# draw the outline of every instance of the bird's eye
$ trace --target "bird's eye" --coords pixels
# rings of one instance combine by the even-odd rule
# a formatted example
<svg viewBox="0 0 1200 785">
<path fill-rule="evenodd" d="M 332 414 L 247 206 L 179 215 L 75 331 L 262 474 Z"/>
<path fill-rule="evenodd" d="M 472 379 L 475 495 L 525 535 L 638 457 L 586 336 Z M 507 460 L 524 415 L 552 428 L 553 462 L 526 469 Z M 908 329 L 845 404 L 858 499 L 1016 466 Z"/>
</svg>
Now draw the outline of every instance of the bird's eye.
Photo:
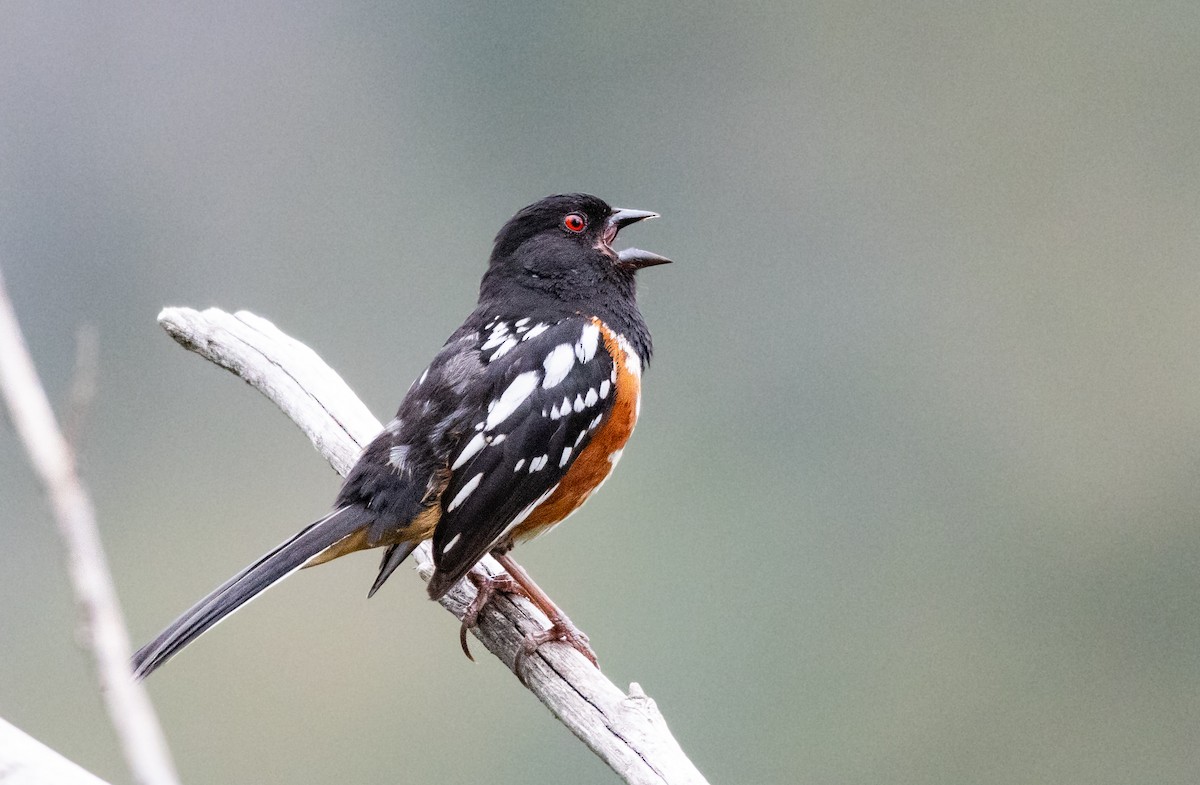
<svg viewBox="0 0 1200 785">
<path fill-rule="evenodd" d="M 583 231 L 586 226 L 586 221 L 584 217 L 577 213 L 571 213 L 564 218 L 563 225 L 567 230 L 573 233 L 579 233 Z"/>
</svg>

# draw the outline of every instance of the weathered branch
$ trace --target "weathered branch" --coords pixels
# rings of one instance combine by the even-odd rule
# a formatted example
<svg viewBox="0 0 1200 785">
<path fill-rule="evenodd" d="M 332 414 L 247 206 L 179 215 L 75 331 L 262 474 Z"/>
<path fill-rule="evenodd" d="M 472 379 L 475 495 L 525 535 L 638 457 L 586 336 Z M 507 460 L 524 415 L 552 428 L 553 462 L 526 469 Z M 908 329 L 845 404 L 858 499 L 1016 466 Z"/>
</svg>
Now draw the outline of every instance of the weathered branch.
<svg viewBox="0 0 1200 785">
<path fill-rule="evenodd" d="M 159 323 L 182 345 L 241 377 L 266 395 L 300 426 L 336 471 L 345 476 L 361 450 L 382 427 L 340 378 L 312 350 L 279 331 L 272 323 L 245 311 L 232 315 L 214 308 L 201 312 L 183 308 L 167 308 L 159 315 Z M 526 686 L 578 737 L 626 782 L 650 785 L 707 782 L 676 743 L 655 703 L 634 683 L 627 696 L 571 647 L 547 644 L 525 660 L 521 675 Z M 486 608 L 474 633 L 510 670 L 527 633 L 549 626 L 544 616 L 523 598 L 499 594 Z M 460 619 L 475 592 L 469 581 L 461 581 L 440 603 Z M 427 581 L 434 568 L 427 542 L 412 554 L 419 574 Z M 502 570 L 489 556 L 482 564 L 494 574 Z"/>
<path fill-rule="evenodd" d="M 0 718 L 0 785 L 108 785 L 106 783 L 77 765 Z"/>
<path fill-rule="evenodd" d="M 14 426 L 45 489 L 66 551 L 67 567 L 82 619 L 83 637 L 94 658 L 103 701 L 135 780 L 143 785 L 170 785 L 178 782 L 158 721 L 144 688 L 129 677 L 130 642 L 98 531 L 91 499 L 78 474 L 73 450 L 63 437 L 20 332 L 20 328 L 0 276 L 0 387 Z"/>
</svg>

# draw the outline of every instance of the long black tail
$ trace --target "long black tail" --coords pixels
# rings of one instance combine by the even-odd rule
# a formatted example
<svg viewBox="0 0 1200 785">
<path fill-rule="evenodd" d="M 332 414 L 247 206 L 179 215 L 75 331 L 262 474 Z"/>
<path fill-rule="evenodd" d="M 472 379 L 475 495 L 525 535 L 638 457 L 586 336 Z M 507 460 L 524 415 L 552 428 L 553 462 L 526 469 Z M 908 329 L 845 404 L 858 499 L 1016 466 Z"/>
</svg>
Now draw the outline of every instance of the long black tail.
<svg viewBox="0 0 1200 785">
<path fill-rule="evenodd" d="M 247 602 L 302 567 L 314 557 L 365 526 L 372 517 L 362 507 L 343 507 L 312 524 L 227 581 L 179 617 L 154 640 L 139 650 L 133 657 L 134 677 L 142 680 L 183 648 Z"/>
</svg>

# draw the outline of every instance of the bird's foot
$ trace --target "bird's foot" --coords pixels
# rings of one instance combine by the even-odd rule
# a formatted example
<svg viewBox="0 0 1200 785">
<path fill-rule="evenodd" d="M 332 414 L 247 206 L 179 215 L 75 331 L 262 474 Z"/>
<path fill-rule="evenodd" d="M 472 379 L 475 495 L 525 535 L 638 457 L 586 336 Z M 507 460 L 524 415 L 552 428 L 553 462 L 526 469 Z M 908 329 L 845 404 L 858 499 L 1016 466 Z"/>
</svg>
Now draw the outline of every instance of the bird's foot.
<svg viewBox="0 0 1200 785">
<path fill-rule="evenodd" d="M 540 646 L 549 642 L 561 642 L 569 645 L 585 657 L 594 667 L 599 667 L 596 656 L 589 644 L 589 638 L 533 583 L 535 591 L 531 592 L 521 580 L 509 572 L 493 575 L 478 566 L 468 573 L 468 578 L 477 588 L 477 594 L 465 610 L 460 628 L 460 643 L 465 655 L 474 662 L 468 645 L 467 632 L 477 625 L 483 608 L 490 602 L 497 592 L 502 592 L 524 596 L 545 613 L 550 623 L 550 627 L 527 635 L 514 658 L 513 670 L 520 677 L 525 659 L 537 651 Z"/>
<path fill-rule="evenodd" d="M 550 617 L 551 627 L 528 635 L 514 659 L 513 669 L 519 676 L 525 659 L 536 652 L 539 647 L 545 643 L 555 641 L 569 645 L 581 654 L 594 666 L 599 668 L 596 656 L 589 644 L 589 637 L 575 626 L 568 617 L 560 611 Z"/>
<path fill-rule="evenodd" d="M 466 574 L 477 589 L 477 594 L 465 610 L 460 629 L 460 643 L 464 653 L 470 661 L 475 661 L 469 649 L 467 638 L 468 631 L 477 626 L 480 613 L 497 592 L 525 594 L 520 585 L 507 573 L 492 575 L 478 565 Z"/>
</svg>

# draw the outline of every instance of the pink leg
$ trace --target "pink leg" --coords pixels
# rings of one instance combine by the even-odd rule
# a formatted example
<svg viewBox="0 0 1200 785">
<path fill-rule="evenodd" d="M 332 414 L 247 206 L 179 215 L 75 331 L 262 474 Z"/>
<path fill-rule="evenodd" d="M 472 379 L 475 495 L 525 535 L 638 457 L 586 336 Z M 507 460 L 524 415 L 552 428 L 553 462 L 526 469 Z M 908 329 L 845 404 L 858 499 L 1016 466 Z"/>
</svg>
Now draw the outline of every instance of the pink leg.
<svg viewBox="0 0 1200 785">
<path fill-rule="evenodd" d="M 507 574 L 493 576 L 477 565 L 468 572 L 467 576 L 477 588 L 477 594 L 465 611 L 460 628 L 460 643 L 464 653 L 470 661 L 475 661 L 469 649 L 467 638 L 468 630 L 477 625 L 480 612 L 498 591 L 513 593 L 522 593 L 521 586 Z"/>
<path fill-rule="evenodd" d="M 525 596 L 546 615 L 551 624 L 550 628 L 530 635 L 526 639 L 523 650 L 517 657 L 513 669 L 519 673 L 521 663 L 525 657 L 535 652 L 542 644 L 552 641 L 558 641 L 566 643 L 578 651 L 595 666 L 599 667 L 596 657 L 590 646 L 587 636 L 574 625 L 570 620 L 539 587 L 522 567 L 506 554 L 495 554 L 495 557 Z"/>
</svg>

